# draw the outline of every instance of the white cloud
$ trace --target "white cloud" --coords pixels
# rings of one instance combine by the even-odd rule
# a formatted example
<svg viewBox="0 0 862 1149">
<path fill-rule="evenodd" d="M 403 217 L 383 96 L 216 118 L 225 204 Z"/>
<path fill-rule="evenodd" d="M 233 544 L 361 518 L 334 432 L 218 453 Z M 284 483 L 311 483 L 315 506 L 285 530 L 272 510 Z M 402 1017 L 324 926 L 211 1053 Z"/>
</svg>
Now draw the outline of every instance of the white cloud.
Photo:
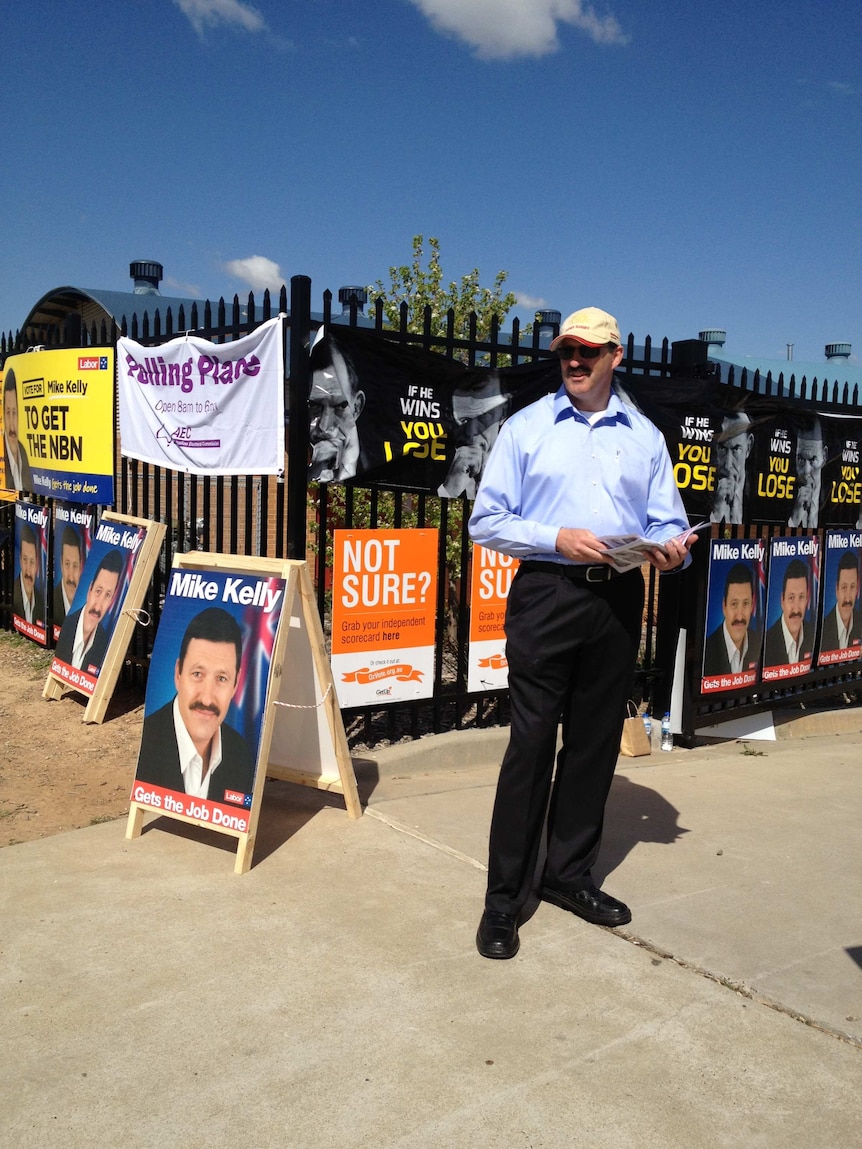
<svg viewBox="0 0 862 1149">
<path fill-rule="evenodd" d="M 591 5 L 583 0 L 411 0 L 439 31 L 452 34 L 472 46 L 479 57 L 503 59 L 519 56 L 539 57 L 558 50 L 557 23 L 569 24 L 583 32 L 598 44 L 626 44 L 628 39 L 614 15 L 599 16 Z"/>
<path fill-rule="evenodd" d="M 547 301 L 541 297 L 534 297 L 522 292 L 515 291 L 516 306 L 525 310 L 535 311 L 547 308 Z"/>
<path fill-rule="evenodd" d="M 170 294 L 182 298 L 201 299 L 201 289 L 199 285 L 177 280 L 170 276 L 166 276 L 163 282 L 162 290 L 164 294 Z"/>
<path fill-rule="evenodd" d="M 241 280 L 246 283 L 255 291 L 262 291 L 267 288 L 274 289 L 279 289 L 285 281 L 282 271 L 277 263 L 263 256 L 254 255 L 243 259 L 232 260 L 224 264 L 225 270 L 232 276 Z"/>
<path fill-rule="evenodd" d="M 236 27 L 247 32 L 262 32 L 268 28 L 261 13 L 254 7 L 236 0 L 173 0 L 186 16 L 198 34 L 202 36 L 207 26 L 217 26 L 221 24 Z"/>
</svg>

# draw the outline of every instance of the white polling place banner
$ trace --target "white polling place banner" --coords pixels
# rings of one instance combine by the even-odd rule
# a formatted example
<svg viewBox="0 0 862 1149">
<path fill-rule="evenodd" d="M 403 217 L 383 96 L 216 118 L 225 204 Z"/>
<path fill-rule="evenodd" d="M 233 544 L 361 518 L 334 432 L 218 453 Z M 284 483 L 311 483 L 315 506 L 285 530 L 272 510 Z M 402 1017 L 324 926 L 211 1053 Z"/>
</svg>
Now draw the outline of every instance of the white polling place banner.
<svg viewBox="0 0 862 1149">
<path fill-rule="evenodd" d="M 283 317 L 278 315 L 241 339 L 219 345 L 189 334 L 154 347 L 146 347 L 124 336 L 118 340 L 117 349 L 121 451 L 124 456 L 194 474 L 281 474 L 284 466 L 284 378 Z"/>
</svg>

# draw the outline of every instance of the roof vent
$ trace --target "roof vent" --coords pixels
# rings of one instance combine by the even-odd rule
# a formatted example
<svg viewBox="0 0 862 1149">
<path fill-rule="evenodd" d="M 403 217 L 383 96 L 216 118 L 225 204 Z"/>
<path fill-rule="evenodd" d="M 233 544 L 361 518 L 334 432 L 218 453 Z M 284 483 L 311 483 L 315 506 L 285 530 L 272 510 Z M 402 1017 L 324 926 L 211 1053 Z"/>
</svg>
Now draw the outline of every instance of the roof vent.
<svg viewBox="0 0 862 1149">
<path fill-rule="evenodd" d="M 342 286 L 338 292 L 338 300 L 342 307 L 342 315 L 349 315 L 351 304 L 355 301 L 358 314 L 364 314 L 364 307 L 367 301 L 367 291 L 364 287 L 358 286 Z"/>
<path fill-rule="evenodd" d="M 535 312 L 535 325 L 538 336 L 539 347 L 548 348 L 554 336 L 559 330 L 562 316 L 560 310 L 546 309 L 540 309 Z"/>
<path fill-rule="evenodd" d="M 714 349 L 716 353 L 720 352 L 724 345 L 726 340 L 726 331 L 719 329 L 707 329 L 699 332 L 698 336 L 699 340 L 708 344 L 710 351 Z"/>
<path fill-rule="evenodd" d="M 825 354 L 827 359 L 849 359 L 851 354 L 851 344 L 846 342 L 837 342 L 825 345 Z"/>
<path fill-rule="evenodd" d="M 160 263 L 153 261 L 140 260 L 131 262 L 129 272 L 134 281 L 134 294 L 147 295 L 159 295 L 159 284 L 163 276 L 163 267 Z"/>
</svg>

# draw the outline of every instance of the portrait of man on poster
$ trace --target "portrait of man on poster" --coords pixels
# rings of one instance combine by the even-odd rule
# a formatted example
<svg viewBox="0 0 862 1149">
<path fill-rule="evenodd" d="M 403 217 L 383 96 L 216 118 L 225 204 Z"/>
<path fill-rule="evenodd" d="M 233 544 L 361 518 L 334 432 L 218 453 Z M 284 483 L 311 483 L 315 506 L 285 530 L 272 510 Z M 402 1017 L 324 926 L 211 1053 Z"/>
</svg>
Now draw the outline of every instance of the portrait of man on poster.
<svg viewBox="0 0 862 1149">
<path fill-rule="evenodd" d="M 55 625 L 61 625 L 70 611 L 79 582 L 84 560 L 83 542 L 80 535 L 68 522 L 62 531 L 59 562 L 55 559 L 59 576 L 53 591 L 53 621 Z"/>
<path fill-rule="evenodd" d="M 820 646 L 820 651 L 837 651 L 859 646 L 862 641 L 862 617 L 857 609 L 857 603 L 859 591 L 859 569 L 856 551 L 851 549 L 844 552 L 838 562 L 835 591 L 835 607 L 824 616 Z"/>
<path fill-rule="evenodd" d="M 101 559 L 89 584 L 83 606 L 65 617 L 56 648 L 56 657 L 71 666 L 91 674 L 99 674 L 111 637 L 104 623 L 104 619 L 109 612 L 116 597 L 120 580 L 124 567 L 124 556 L 118 548 L 110 549 Z"/>
<path fill-rule="evenodd" d="M 721 625 L 708 635 L 704 649 L 703 676 L 708 677 L 738 673 L 755 668 L 759 658 L 761 642 L 760 633 L 751 630 L 751 621 L 756 605 L 756 583 L 754 570 L 748 563 L 736 562 L 729 568 L 725 580 L 722 608 L 723 620 Z"/>
<path fill-rule="evenodd" d="M 224 721 L 237 689 L 243 651 L 241 630 L 235 618 L 221 607 L 208 607 L 194 616 L 185 629 L 174 668 L 174 698 L 144 719 L 136 780 L 200 798 L 221 802 L 227 789 L 245 795 L 253 792 L 254 763 L 245 738 Z"/>
<path fill-rule="evenodd" d="M 734 412 L 726 415 L 722 420 L 721 429 L 713 444 L 716 462 L 715 487 L 709 521 L 740 525 L 744 520 L 744 502 L 747 474 L 747 462 L 752 453 L 754 441 L 750 417 L 744 412 Z"/>
<path fill-rule="evenodd" d="M 7 489 L 31 493 L 33 489 L 32 472 L 26 451 L 19 438 L 19 416 L 16 377 L 11 367 L 5 374 L 3 386 L 3 424 L 5 472 Z"/>
<path fill-rule="evenodd" d="M 19 574 L 15 581 L 13 591 L 13 613 L 27 622 L 36 625 L 43 626 L 45 621 L 45 599 L 43 591 L 38 587 L 40 565 L 39 542 L 36 532 L 28 522 L 19 522 L 18 536 L 19 540 Z"/>
<path fill-rule="evenodd" d="M 309 415 L 309 436 L 311 447 L 311 462 L 308 476 L 311 481 L 327 482 L 344 480 L 356 476 L 360 455 L 360 443 L 357 422 L 365 404 L 365 397 L 352 366 L 338 348 L 330 346 L 328 362 L 313 371 L 308 403 Z"/>
<path fill-rule="evenodd" d="M 819 418 L 815 417 L 807 427 L 800 428 L 797 434 L 795 457 L 796 475 L 794 504 L 788 519 L 788 526 L 814 528 L 818 527 L 821 498 L 821 472 L 827 458 L 827 453 Z"/>
<path fill-rule="evenodd" d="M 781 614 L 765 635 L 763 664 L 770 667 L 810 661 L 812 655 L 813 635 L 805 631 L 805 618 L 810 598 L 810 572 L 808 564 L 799 558 L 793 558 L 787 565 L 783 576 L 780 602 Z"/>
<path fill-rule="evenodd" d="M 508 410 L 509 398 L 502 392 L 499 376 L 493 371 L 476 388 L 455 388 L 452 398 L 452 410 L 455 427 L 453 437 L 455 448 L 448 472 L 437 492 L 439 496 L 453 498 L 463 495 L 472 500 L 476 494 L 483 469 Z"/>
</svg>

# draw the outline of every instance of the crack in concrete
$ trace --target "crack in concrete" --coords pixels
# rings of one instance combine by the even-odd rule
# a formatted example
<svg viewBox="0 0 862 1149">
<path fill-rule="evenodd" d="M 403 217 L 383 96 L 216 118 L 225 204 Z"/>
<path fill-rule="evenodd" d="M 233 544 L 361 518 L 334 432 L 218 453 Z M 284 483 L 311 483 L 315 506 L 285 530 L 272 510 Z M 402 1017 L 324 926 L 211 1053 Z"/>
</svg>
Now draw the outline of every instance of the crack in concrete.
<svg viewBox="0 0 862 1149">
<path fill-rule="evenodd" d="M 670 952 L 650 941 L 620 927 L 606 928 L 609 932 L 628 943 L 643 949 L 659 958 L 671 961 L 679 967 L 713 982 L 753 1002 L 862 1051 L 862 1039 L 825 1023 L 758 992 L 746 983 L 715 972 Z M 487 873 L 486 865 L 466 854 L 444 844 L 419 830 L 384 814 L 371 806 L 365 806 L 365 813 L 396 831 L 411 837 L 455 859 Z"/>
<path fill-rule="evenodd" d="M 751 1001 L 858 1049 L 862 1051 L 862 1039 L 828 1024 L 766 996 L 744 982 L 715 972 L 670 952 L 650 941 L 618 927 L 609 931 L 628 943 L 644 949 L 657 957 L 671 961 L 679 967 L 720 985 Z"/>
</svg>

